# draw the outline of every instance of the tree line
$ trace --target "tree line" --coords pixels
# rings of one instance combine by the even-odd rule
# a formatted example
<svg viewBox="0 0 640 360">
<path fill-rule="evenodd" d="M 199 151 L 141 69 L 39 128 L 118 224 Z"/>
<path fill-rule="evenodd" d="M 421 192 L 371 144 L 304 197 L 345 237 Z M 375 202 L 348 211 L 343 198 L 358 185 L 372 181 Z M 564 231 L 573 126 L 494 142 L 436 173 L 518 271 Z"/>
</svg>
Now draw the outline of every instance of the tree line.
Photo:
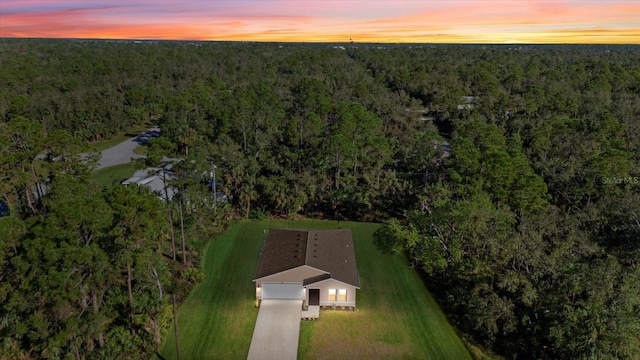
<svg viewBox="0 0 640 360">
<path fill-rule="evenodd" d="M 207 207 L 201 208 L 195 203 L 183 209 L 184 196 L 169 204 L 162 203 L 158 195 L 143 187 L 101 186 L 91 180 L 91 168 L 96 159 L 87 158 L 78 154 L 87 149 L 86 144 L 64 130 L 47 130 L 40 122 L 17 116 L 0 124 L 0 165 L 2 201 L 8 204 L 11 214 L 0 218 L 0 314 L 1 358 L 40 358 L 47 359 L 70 358 L 151 358 L 173 320 L 171 298 L 176 295 L 180 299 L 187 295 L 190 287 L 203 278 L 198 266 L 201 240 L 220 230 L 210 225 Z M 172 208 L 181 216 L 169 217 Z M 176 246 L 182 239 L 182 249 Z"/>
<path fill-rule="evenodd" d="M 533 48 L 515 51 L 502 48 L 414 51 L 393 54 L 370 51 L 353 52 L 390 88 L 421 100 L 452 145 L 449 157 L 432 165 L 431 176 L 403 217 L 391 220 L 376 236 L 380 247 L 390 252 L 407 252 L 412 263 L 424 272 L 458 325 L 478 342 L 507 358 L 634 358 L 640 349 L 639 284 L 640 210 L 638 99 L 637 48 Z M 473 106 L 460 106 L 464 95 L 473 96 Z M 450 57 L 456 59 L 451 66 L 444 61 Z"/>
</svg>

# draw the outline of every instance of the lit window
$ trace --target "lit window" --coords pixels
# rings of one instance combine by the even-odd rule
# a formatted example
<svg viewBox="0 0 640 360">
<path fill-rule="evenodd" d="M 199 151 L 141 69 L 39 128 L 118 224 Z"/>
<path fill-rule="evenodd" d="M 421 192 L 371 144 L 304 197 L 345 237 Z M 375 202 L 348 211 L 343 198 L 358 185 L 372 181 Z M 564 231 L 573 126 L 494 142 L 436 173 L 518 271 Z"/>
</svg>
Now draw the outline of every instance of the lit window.
<svg viewBox="0 0 640 360">
<path fill-rule="evenodd" d="M 345 289 L 339 289 L 338 294 L 338 301 L 347 301 L 347 290 Z"/>
<path fill-rule="evenodd" d="M 328 296 L 328 301 L 336 301 L 336 289 L 329 289 Z"/>
</svg>

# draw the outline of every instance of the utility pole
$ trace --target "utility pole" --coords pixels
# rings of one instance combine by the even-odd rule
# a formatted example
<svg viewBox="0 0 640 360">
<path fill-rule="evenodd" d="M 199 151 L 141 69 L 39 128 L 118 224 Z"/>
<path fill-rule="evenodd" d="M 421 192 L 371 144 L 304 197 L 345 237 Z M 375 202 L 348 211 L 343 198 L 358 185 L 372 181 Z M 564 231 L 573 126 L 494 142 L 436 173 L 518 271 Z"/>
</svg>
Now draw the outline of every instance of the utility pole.
<svg viewBox="0 0 640 360">
<path fill-rule="evenodd" d="M 217 166 L 216 165 L 212 163 L 212 181 L 214 197 L 214 215 L 217 215 L 217 190 L 216 181 L 217 183 L 216 176 L 216 170 Z"/>
<path fill-rule="evenodd" d="M 176 259 L 176 254 L 175 239 L 173 227 L 173 218 L 171 209 L 171 205 L 169 201 L 166 174 L 166 169 L 167 163 L 164 163 L 162 167 L 163 182 L 165 197 L 165 202 L 167 206 L 167 210 L 169 219 L 169 225 L 170 235 L 172 243 L 172 257 L 175 262 Z"/>
<path fill-rule="evenodd" d="M 186 256 L 185 235 L 184 229 L 183 212 L 183 195 L 184 194 L 180 193 L 179 200 L 179 204 L 180 226 L 181 233 L 182 249 L 182 261 L 183 265 L 186 265 Z"/>
</svg>

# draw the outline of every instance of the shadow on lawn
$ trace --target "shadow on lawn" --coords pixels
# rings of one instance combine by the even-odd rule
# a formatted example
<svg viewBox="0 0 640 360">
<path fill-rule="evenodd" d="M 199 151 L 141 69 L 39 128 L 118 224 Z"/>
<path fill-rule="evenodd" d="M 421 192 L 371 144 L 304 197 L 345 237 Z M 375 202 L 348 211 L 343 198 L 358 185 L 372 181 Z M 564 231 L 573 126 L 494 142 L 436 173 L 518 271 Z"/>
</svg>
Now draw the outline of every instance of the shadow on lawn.
<svg viewBox="0 0 640 360">
<path fill-rule="evenodd" d="M 444 311 L 445 316 L 450 323 L 453 324 L 456 331 L 459 334 L 464 325 L 461 319 L 464 314 L 455 310 L 447 300 L 447 295 L 446 290 L 451 284 L 445 282 L 441 283 L 436 282 L 423 268 L 410 259 L 411 254 L 407 250 L 399 248 L 391 236 L 386 235 L 382 227 L 374 233 L 374 244 L 378 251 L 391 256 L 399 256 L 404 257 L 405 264 L 412 268 L 417 273 L 423 284 L 428 291 L 433 297 L 436 302 Z"/>
</svg>

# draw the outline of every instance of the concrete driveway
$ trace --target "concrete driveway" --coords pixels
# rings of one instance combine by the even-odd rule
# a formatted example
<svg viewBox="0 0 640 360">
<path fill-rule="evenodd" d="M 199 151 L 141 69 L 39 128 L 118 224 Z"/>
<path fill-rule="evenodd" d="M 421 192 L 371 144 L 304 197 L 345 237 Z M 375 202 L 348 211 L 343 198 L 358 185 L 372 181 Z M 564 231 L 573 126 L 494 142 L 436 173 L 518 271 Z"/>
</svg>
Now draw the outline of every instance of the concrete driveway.
<svg viewBox="0 0 640 360">
<path fill-rule="evenodd" d="M 302 307 L 302 300 L 263 300 L 260 307 L 258 317 L 256 323 L 248 356 L 248 360 L 280 360 L 297 359 L 298 342 Z"/>
<path fill-rule="evenodd" d="M 131 138 L 108 149 L 102 151 L 100 159 L 94 170 L 127 163 L 131 162 L 132 158 L 136 159 L 147 157 L 144 155 L 136 154 L 134 151 L 138 146 L 146 144 L 150 140 L 160 135 L 160 127 L 155 127 L 149 129 L 135 137 Z"/>
</svg>

